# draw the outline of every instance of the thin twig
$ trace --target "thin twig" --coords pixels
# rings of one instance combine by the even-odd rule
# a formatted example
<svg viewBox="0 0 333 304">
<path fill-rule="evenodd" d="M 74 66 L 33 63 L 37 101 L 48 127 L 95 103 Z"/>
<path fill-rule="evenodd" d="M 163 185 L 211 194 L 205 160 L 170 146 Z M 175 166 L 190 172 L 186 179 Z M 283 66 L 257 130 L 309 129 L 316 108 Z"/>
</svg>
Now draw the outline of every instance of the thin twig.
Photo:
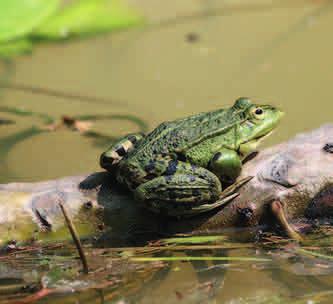
<svg viewBox="0 0 333 304">
<path fill-rule="evenodd" d="M 61 209 L 65 219 L 67 225 L 78 251 L 82 264 L 84 273 L 87 274 L 89 270 L 87 260 L 85 254 L 83 250 L 82 245 L 79 238 L 76 230 L 73 223 L 68 214 L 63 204 L 61 203 L 59 203 L 59 205 Z"/>
</svg>

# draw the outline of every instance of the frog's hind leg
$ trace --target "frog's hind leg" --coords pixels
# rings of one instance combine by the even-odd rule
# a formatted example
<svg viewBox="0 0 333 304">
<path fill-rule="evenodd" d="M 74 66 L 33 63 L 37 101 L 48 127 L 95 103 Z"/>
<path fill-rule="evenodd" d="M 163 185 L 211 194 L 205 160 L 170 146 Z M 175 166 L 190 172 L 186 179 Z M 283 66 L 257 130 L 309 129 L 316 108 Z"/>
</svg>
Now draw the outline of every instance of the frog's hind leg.
<svg viewBox="0 0 333 304">
<path fill-rule="evenodd" d="M 136 145 L 144 138 L 144 134 L 140 133 L 133 133 L 135 134 L 130 134 L 122 138 L 121 138 L 116 142 L 111 145 L 105 152 L 101 154 L 100 159 L 100 163 L 101 167 L 108 170 L 113 169 L 115 165 L 117 165 L 124 156 L 132 150 L 133 150 Z"/>
<path fill-rule="evenodd" d="M 179 162 L 177 166 L 178 170 L 173 174 L 156 177 L 138 186 L 134 192 L 136 199 L 143 202 L 148 208 L 155 212 L 171 216 L 184 216 L 188 214 L 192 214 L 191 210 L 196 207 L 204 203 L 206 204 L 213 203 L 220 197 L 221 191 L 221 184 L 217 176 L 204 168 L 192 166 L 189 164 Z"/>
</svg>

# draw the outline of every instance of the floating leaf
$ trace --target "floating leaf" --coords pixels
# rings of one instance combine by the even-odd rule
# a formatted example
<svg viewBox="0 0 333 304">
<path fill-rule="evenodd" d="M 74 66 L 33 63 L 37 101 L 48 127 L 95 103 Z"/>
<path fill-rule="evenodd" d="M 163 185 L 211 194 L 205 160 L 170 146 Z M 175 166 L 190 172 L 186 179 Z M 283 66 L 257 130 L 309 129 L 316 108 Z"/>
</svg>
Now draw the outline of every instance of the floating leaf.
<svg viewBox="0 0 333 304">
<path fill-rule="evenodd" d="M 137 24 L 143 21 L 143 18 L 119 0 L 82 0 L 71 5 L 55 16 L 49 19 L 38 28 L 33 34 L 34 37 L 48 39 L 63 39 L 73 35 L 82 35 L 93 34 L 122 28 Z"/>
<path fill-rule="evenodd" d="M 224 256 L 176 256 L 173 256 L 169 257 L 136 257 L 130 258 L 131 261 L 138 262 L 147 262 L 164 261 L 168 262 L 173 261 L 240 261 L 238 262 L 244 261 L 265 262 L 272 261 L 269 259 L 264 258 L 246 257 L 240 257 L 232 256 L 230 257 Z"/>
<path fill-rule="evenodd" d="M 164 239 L 161 241 L 167 244 L 200 244 L 226 240 L 226 237 L 222 235 L 218 235 L 220 236 L 199 236 L 183 237 L 179 237 Z"/>
<path fill-rule="evenodd" d="M 37 26 L 56 11 L 59 5 L 59 0 L 0 0 L 0 42 L 7 42 L 18 38 L 29 33 Z"/>
<path fill-rule="evenodd" d="M 11 58 L 18 55 L 26 53 L 30 53 L 32 50 L 32 44 L 29 40 L 25 39 L 19 39 L 21 40 L 6 42 L 8 43 L 1 43 L 0 46 L 0 57 L 5 58 Z"/>
</svg>

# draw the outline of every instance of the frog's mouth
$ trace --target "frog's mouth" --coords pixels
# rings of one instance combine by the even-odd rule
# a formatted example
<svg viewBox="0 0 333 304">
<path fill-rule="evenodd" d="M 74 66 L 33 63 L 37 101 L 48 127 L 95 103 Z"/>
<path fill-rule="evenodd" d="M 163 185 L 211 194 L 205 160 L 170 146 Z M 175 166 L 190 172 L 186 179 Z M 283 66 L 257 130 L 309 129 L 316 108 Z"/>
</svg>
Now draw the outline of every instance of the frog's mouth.
<svg viewBox="0 0 333 304">
<path fill-rule="evenodd" d="M 265 134 L 261 135 L 258 136 L 246 141 L 241 144 L 240 145 L 238 150 L 240 155 L 244 157 L 255 150 L 260 143 L 267 137 L 271 135 L 274 131 L 273 130 Z"/>
</svg>

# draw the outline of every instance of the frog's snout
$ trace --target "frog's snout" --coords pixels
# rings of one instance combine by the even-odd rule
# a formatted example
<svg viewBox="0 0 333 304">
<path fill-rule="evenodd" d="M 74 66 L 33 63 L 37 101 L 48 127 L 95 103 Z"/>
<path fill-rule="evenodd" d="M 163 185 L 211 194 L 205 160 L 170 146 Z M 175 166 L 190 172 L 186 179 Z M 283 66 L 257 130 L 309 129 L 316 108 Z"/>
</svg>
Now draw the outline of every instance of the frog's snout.
<svg viewBox="0 0 333 304">
<path fill-rule="evenodd" d="M 112 156 L 108 156 L 105 152 L 101 154 L 100 159 L 100 166 L 105 169 L 108 170 L 110 170 L 113 165 L 114 161 L 114 158 Z"/>
<path fill-rule="evenodd" d="M 285 112 L 279 109 L 277 109 L 278 113 L 279 119 L 283 118 L 285 114 Z"/>
<path fill-rule="evenodd" d="M 277 107 L 273 107 L 272 109 L 274 114 L 273 115 L 277 121 L 279 121 L 284 117 L 285 113 L 284 111 Z"/>
</svg>

